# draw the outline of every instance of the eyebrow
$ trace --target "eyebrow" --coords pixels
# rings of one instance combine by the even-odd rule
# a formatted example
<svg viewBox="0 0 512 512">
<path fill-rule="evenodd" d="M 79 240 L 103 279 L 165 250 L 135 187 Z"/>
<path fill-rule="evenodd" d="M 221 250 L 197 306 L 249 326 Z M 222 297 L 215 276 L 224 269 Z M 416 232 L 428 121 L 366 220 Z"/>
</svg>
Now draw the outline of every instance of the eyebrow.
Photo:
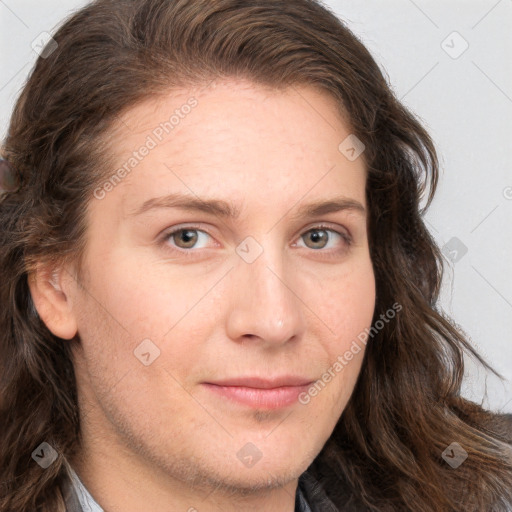
<svg viewBox="0 0 512 512">
<path fill-rule="evenodd" d="M 137 216 L 154 209 L 167 208 L 177 208 L 189 211 L 206 213 L 224 218 L 235 219 L 239 218 L 241 211 L 240 206 L 221 199 L 207 198 L 201 198 L 186 194 L 174 193 L 165 196 L 153 198 L 146 200 L 140 207 L 129 213 L 129 216 Z M 349 210 L 364 215 L 366 214 L 366 210 L 362 204 L 355 200 L 341 196 L 337 196 L 326 200 L 320 200 L 303 205 L 298 208 L 297 212 L 292 215 L 293 220 L 323 215 L 340 211 Z"/>
</svg>

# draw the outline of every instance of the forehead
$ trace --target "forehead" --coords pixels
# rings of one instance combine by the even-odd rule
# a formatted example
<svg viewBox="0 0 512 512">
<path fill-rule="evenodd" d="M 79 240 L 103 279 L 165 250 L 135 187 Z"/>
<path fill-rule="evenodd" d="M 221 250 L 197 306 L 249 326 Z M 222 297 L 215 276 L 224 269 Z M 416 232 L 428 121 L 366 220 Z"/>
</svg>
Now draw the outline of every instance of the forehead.
<svg viewBox="0 0 512 512">
<path fill-rule="evenodd" d="M 275 90 L 243 81 L 214 82 L 205 88 L 174 90 L 157 98 L 151 98 L 126 112 L 121 116 L 111 139 L 111 149 L 115 156 L 115 167 L 128 169 L 114 193 L 123 196 L 124 214 L 135 206 L 129 198 L 134 195 L 148 197 L 178 192 L 240 199 L 241 195 L 264 194 L 263 204 L 277 199 L 271 191 L 280 192 L 280 201 L 288 196 L 296 199 L 311 193 L 312 200 L 319 194 L 336 191 L 353 196 L 364 204 L 365 169 L 362 157 L 350 162 L 340 151 L 340 143 L 350 136 L 350 127 L 339 114 L 339 107 L 335 100 L 325 92 L 306 86 L 294 86 L 281 90 Z"/>
</svg>

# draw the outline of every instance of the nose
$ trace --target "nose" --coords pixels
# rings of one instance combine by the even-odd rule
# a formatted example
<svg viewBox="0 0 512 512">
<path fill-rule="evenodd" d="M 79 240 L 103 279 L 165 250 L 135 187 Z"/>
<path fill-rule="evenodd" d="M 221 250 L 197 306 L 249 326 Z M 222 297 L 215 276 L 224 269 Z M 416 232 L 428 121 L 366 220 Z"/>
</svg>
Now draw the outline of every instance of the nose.
<svg viewBox="0 0 512 512">
<path fill-rule="evenodd" d="M 285 255 L 282 249 L 271 249 L 267 243 L 260 255 L 255 261 L 249 263 L 242 258 L 238 259 L 235 267 L 232 271 L 231 294 L 232 300 L 229 305 L 229 310 L 227 322 L 227 334 L 232 340 L 239 341 L 251 339 L 270 346 L 282 345 L 293 339 L 301 338 L 305 327 L 304 308 L 304 301 L 300 296 L 301 292 L 299 283 L 292 266 L 286 264 Z"/>
</svg>

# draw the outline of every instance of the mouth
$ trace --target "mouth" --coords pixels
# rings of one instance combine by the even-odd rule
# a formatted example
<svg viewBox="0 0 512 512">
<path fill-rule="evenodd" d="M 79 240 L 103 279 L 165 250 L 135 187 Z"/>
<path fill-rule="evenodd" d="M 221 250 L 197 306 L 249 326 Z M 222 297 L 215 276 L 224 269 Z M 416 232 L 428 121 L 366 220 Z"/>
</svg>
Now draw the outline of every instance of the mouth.
<svg viewBox="0 0 512 512">
<path fill-rule="evenodd" d="M 297 402 L 299 395 L 307 390 L 314 380 L 306 378 L 289 376 L 285 376 L 269 379 L 264 379 L 257 377 L 247 377 L 231 379 L 213 382 L 206 382 L 202 385 L 217 396 L 235 403 L 253 408 L 266 409 L 277 409 L 290 406 Z"/>
</svg>

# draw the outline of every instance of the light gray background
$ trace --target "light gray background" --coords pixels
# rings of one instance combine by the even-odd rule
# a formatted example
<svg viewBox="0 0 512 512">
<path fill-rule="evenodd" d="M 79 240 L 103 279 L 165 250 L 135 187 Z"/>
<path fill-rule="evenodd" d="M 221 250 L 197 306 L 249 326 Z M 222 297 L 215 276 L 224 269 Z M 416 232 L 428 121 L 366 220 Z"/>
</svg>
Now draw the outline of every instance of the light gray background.
<svg viewBox="0 0 512 512">
<path fill-rule="evenodd" d="M 487 395 L 485 391 L 486 373 L 468 361 L 463 394 L 492 409 L 512 412 L 512 82 L 512 0 L 371 0 L 328 0 L 326 5 L 331 7 L 365 43 L 385 71 L 398 97 L 421 118 L 437 144 L 443 171 L 437 195 L 427 217 L 429 227 L 439 244 L 458 251 L 446 257 L 459 259 L 449 263 L 442 294 L 442 306 L 467 333 L 478 350 L 508 380 L 504 382 L 487 374 Z M 68 1 L 0 0 L 0 138 L 4 137 L 13 104 L 36 58 L 31 43 L 44 31 L 51 33 L 66 15 L 87 2 L 74 0 Z"/>
</svg>

